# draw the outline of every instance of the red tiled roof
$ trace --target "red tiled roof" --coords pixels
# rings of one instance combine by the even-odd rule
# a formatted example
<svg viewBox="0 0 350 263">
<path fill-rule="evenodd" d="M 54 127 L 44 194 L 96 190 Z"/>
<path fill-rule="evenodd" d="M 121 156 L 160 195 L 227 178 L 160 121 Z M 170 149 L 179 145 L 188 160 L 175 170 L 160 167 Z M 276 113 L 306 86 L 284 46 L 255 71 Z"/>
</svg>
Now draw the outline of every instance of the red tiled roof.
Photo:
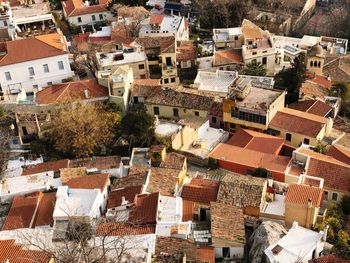
<svg viewBox="0 0 350 263">
<path fill-rule="evenodd" d="M 81 0 L 67 0 L 61 2 L 64 10 L 68 17 L 70 17 L 88 14 L 92 14 L 97 13 L 106 12 L 106 5 L 105 3 L 101 3 L 97 5 L 84 6 L 83 1 Z"/>
<path fill-rule="evenodd" d="M 214 180 L 202 179 L 195 178 L 191 180 L 190 184 L 184 185 L 181 196 L 184 200 L 187 200 L 202 203 L 206 203 L 208 204 L 213 201 L 216 201 L 219 187 L 219 182 Z"/>
<path fill-rule="evenodd" d="M 147 97 L 152 95 L 152 94 L 157 92 L 161 89 L 160 84 L 160 79 L 139 79 L 133 81 L 131 91 L 131 96 L 135 97 L 135 96 L 139 97 L 143 97 L 147 98 Z"/>
<path fill-rule="evenodd" d="M 154 234 L 156 229 L 156 225 L 134 225 L 125 223 L 121 223 L 109 222 L 110 223 L 105 223 L 99 224 L 96 231 L 96 235 L 99 236 L 120 236 L 137 235 Z"/>
<path fill-rule="evenodd" d="M 32 220 L 35 215 L 35 211 L 38 204 L 39 197 L 39 193 L 28 196 L 14 196 L 11 207 L 3 225 L 2 230 L 12 230 L 22 228 L 31 228 Z"/>
<path fill-rule="evenodd" d="M 332 107 L 327 104 L 326 103 L 319 100 L 304 100 L 306 101 L 301 101 L 293 103 L 294 104 L 289 105 L 289 108 L 305 112 L 317 115 L 325 118 L 332 109 Z"/>
<path fill-rule="evenodd" d="M 149 24 L 153 24 L 160 25 L 162 23 L 164 16 L 163 14 L 154 14 L 150 16 L 150 19 Z"/>
<path fill-rule="evenodd" d="M 197 55 L 197 52 L 195 47 L 193 44 L 193 42 L 181 42 L 180 46 L 176 48 L 176 59 L 179 61 L 186 61 L 196 59 Z"/>
<path fill-rule="evenodd" d="M 284 173 L 289 163 L 290 159 L 289 157 L 270 154 L 260 152 L 231 145 L 222 143 L 221 143 L 210 153 L 210 157 L 228 162 L 234 163 L 246 166 L 249 168 L 257 168 L 262 167 L 272 172 Z"/>
<path fill-rule="evenodd" d="M 292 109 L 286 108 L 277 112 L 277 113 L 271 121 L 269 125 L 271 128 L 299 134 L 315 138 L 320 132 L 326 123 L 326 119 L 322 117 L 312 114 L 298 111 Z"/>
<path fill-rule="evenodd" d="M 22 174 L 23 176 L 52 171 L 57 172 L 62 168 L 68 168 L 69 162 L 69 160 L 67 159 L 62 159 L 64 160 L 51 161 L 38 164 L 34 165 L 30 165 L 23 168 Z"/>
<path fill-rule="evenodd" d="M 136 200 L 134 208 L 131 212 L 130 216 L 129 217 L 129 221 L 136 224 L 152 224 L 156 223 L 157 219 L 158 201 L 159 197 L 159 193 L 151 193 L 153 194 L 149 194 L 137 195 Z"/>
<path fill-rule="evenodd" d="M 91 174 L 93 175 L 88 175 L 71 179 L 67 182 L 68 187 L 75 189 L 100 189 L 102 193 L 104 189 L 109 183 L 109 174 Z"/>
<path fill-rule="evenodd" d="M 328 89 L 331 88 L 332 84 L 331 80 L 328 80 L 327 77 L 322 76 L 318 75 L 314 75 L 313 73 L 307 73 L 307 76 L 308 80 L 312 82 L 322 86 L 323 87 Z"/>
<path fill-rule="evenodd" d="M 340 259 L 342 258 L 337 258 L 336 256 L 332 255 L 328 255 L 324 256 L 314 259 L 307 261 L 310 263 L 350 263 L 350 260 Z"/>
<path fill-rule="evenodd" d="M 224 51 L 219 50 L 221 51 L 216 51 L 213 58 L 213 62 L 214 66 L 228 65 L 231 64 L 239 64 L 243 65 L 244 64 L 241 50 L 222 50 Z"/>
<path fill-rule="evenodd" d="M 173 152 L 169 153 L 167 153 L 165 158 L 164 161 L 161 162 L 160 167 L 163 168 L 175 169 L 182 170 L 184 166 L 185 160 L 186 162 L 186 158 L 184 155 Z"/>
<path fill-rule="evenodd" d="M 32 227 L 53 225 L 53 214 L 54 206 L 56 199 L 56 193 L 41 193 L 37 192 L 23 196 L 18 196 L 14 197 L 10 210 L 7 216 L 3 226 L 2 230 L 11 230 L 21 228 L 28 228 Z"/>
<path fill-rule="evenodd" d="M 49 38 L 37 36 L 23 39 L 19 39 L 2 43 L 0 51 L 5 52 L 5 55 L 0 56 L 0 66 L 10 65 L 18 63 L 41 59 L 65 54 L 69 53 L 64 49 L 64 46 L 61 42 L 61 34 L 49 34 L 48 36 Z M 31 50 L 29 53 L 27 49 L 25 49 L 22 47 L 26 47 Z"/>
<path fill-rule="evenodd" d="M 0 240 L 0 262 L 21 263 L 29 262 L 44 263 L 48 263 L 52 257 L 49 253 L 37 250 L 29 250 L 24 248 L 23 246 L 15 244 L 15 240 Z"/>
<path fill-rule="evenodd" d="M 101 97 L 108 97 L 108 89 L 98 84 L 97 79 L 90 79 L 86 80 L 81 80 L 75 81 L 59 84 L 55 84 L 44 89 L 36 93 L 36 102 L 39 104 L 43 104 L 62 103 L 74 100 L 89 99 Z M 86 98 L 85 91 L 88 95 L 88 98 Z"/>
<path fill-rule="evenodd" d="M 190 221 L 194 221 L 194 217 L 196 208 L 196 206 L 195 202 L 183 199 L 183 206 L 182 213 L 183 211 L 182 220 L 183 222 Z"/>
<path fill-rule="evenodd" d="M 135 196 L 142 193 L 142 190 L 143 186 L 141 185 L 139 186 L 132 186 L 124 188 L 116 189 L 110 192 L 109 191 L 108 200 L 108 209 L 117 207 L 121 205 L 122 203 L 122 197 L 125 197 L 125 200 L 129 202 L 129 203 L 133 203 L 135 199 Z"/>
<path fill-rule="evenodd" d="M 264 153 L 276 154 L 277 155 L 281 149 L 285 141 L 281 138 L 262 133 L 250 130 L 241 129 L 235 133 L 227 143 L 228 144 L 248 149 L 253 150 Z"/>
<path fill-rule="evenodd" d="M 350 149 L 339 145 L 332 145 L 327 152 L 327 155 L 332 157 L 348 165 L 350 165 Z"/>
<path fill-rule="evenodd" d="M 297 152 L 305 154 L 310 156 L 309 163 L 307 167 L 306 174 L 312 176 L 318 177 L 324 179 L 324 184 L 325 188 L 333 189 L 345 192 L 350 193 L 350 166 L 329 156 L 314 152 L 310 150 L 304 149 L 298 149 Z"/>
<path fill-rule="evenodd" d="M 56 192 L 52 192 L 50 193 L 42 193 L 42 194 L 38 207 L 33 225 L 34 227 L 41 226 L 49 226 L 47 225 L 53 226 L 54 221 L 53 218 L 53 213 L 56 200 Z"/>
<path fill-rule="evenodd" d="M 95 156 L 87 158 L 85 158 L 70 160 L 69 166 L 70 168 L 79 167 L 84 167 L 88 169 L 93 168 L 95 168 L 101 170 L 106 170 L 119 168 L 120 166 L 121 157 L 117 155 L 112 155 L 108 156 Z"/>
<path fill-rule="evenodd" d="M 210 246 L 200 246 L 198 249 L 199 253 L 199 257 L 202 262 L 213 263 L 215 263 L 215 248 Z"/>
<path fill-rule="evenodd" d="M 294 204 L 307 205 L 309 200 L 311 201 L 311 202 L 314 207 L 318 207 L 321 205 L 323 194 L 323 190 L 319 188 L 304 185 L 292 184 L 288 186 L 288 191 L 285 198 L 285 202 Z"/>
</svg>

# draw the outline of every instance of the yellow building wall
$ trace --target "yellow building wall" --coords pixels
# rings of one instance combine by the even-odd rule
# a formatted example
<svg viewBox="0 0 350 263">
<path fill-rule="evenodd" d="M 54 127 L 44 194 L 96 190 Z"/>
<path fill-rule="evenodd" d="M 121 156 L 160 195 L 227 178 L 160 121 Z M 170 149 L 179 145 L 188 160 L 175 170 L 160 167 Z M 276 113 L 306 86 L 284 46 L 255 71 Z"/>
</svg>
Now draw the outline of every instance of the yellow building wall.
<svg viewBox="0 0 350 263">
<path fill-rule="evenodd" d="M 319 208 L 313 207 L 310 208 L 310 210 L 309 214 L 308 214 L 306 205 L 300 205 L 296 204 L 286 203 L 285 208 L 285 222 L 287 226 L 291 226 L 295 220 L 296 221 L 297 221 L 300 226 L 309 228 L 315 224 L 316 223 L 316 219 L 319 211 Z"/>
<path fill-rule="evenodd" d="M 268 118 L 268 125 L 272 119 L 273 119 L 277 112 L 285 107 L 285 96 L 286 92 L 284 92 L 270 105 L 269 109 Z"/>
<path fill-rule="evenodd" d="M 147 109 L 147 113 L 153 116 L 154 112 L 153 108 L 158 106 L 159 110 L 159 117 L 161 118 L 180 119 L 191 117 L 196 117 L 195 112 L 199 112 L 199 118 L 205 118 L 206 120 L 207 115 L 207 111 L 198 110 L 194 109 L 188 109 L 184 108 L 176 107 L 161 105 L 152 104 L 148 104 L 146 105 Z M 174 117 L 173 114 L 173 109 L 178 109 L 178 111 L 179 117 Z"/>
<path fill-rule="evenodd" d="M 316 74 L 317 75 L 321 75 L 322 77 L 323 73 L 324 59 L 325 58 L 322 58 L 314 56 L 315 57 L 309 57 L 307 63 L 307 70 L 311 72 Z M 320 67 L 315 67 L 314 65 L 312 68 L 310 62 L 312 61 L 313 63 L 316 62 L 318 66 L 319 61 L 321 63 Z"/>
<path fill-rule="evenodd" d="M 301 143 L 303 143 L 304 139 L 305 138 L 309 139 L 309 145 L 313 146 L 317 146 L 319 141 L 322 140 L 325 135 L 326 129 L 326 127 L 323 127 L 319 134 L 318 134 L 316 138 L 314 138 L 303 135 L 282 130 L 275 129 L 276 128 L 270 127 L 280 132 L 279 136 L 278 134 L 277 136 L 284 139 L 286 144 L 296 147 L 300 146 Z M 286 134 L 289 133 L 292 135 L 291 141 L 286 141 Z"/>
<path fill-rule="evenodd" d="M 187 150 L 197 138 L 197 130 L 188 126 L 184 126 L 177 134 L 173 136 L 172 144 L 172 148 L 175 150 Z"/>
</svg>

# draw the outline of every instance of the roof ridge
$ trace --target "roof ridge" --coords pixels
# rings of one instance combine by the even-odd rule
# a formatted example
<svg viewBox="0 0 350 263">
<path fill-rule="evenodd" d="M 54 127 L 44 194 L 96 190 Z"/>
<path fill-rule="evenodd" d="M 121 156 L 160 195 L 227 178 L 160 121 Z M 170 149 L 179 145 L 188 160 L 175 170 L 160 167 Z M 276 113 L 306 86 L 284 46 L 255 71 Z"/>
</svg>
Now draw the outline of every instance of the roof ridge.
<svg viewBox="0 0 350 263">
<path fill-rule="evenodd" d="M 64 88 L 61 93 L 57 96 L 55 101 L 57 101 L 65 92 L 69 87 L 71 83 L 69 81 L 68 83 Z"/>
<path fill-rule="evenodd" d="M 58 50 L 62 51 L 67 52 L 66 50 L 58 48 L 50 44 L 39 38 L 41 36 L 34 36 L 34 40 L 35 39 L 45 44 L 46 45 L 47 45 Z M 56 35 L 60 36 L 60 40 L 61 42 L 61 35 L 58 33 L 53 33 L 50 35 Z M 64 44 L 60 42 L 62 44 L 62 45 Z"/>
</svg>

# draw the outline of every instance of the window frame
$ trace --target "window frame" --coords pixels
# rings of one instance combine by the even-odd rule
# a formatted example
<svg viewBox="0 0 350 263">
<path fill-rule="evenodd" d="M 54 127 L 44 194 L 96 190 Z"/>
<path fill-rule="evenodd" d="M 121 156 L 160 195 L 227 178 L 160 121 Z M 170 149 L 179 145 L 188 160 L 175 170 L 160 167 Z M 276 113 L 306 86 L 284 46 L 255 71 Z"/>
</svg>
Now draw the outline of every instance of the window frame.
<svg viewBox="0 0 350 263">
<path fill-rule="evenodd" d="M 43 67 L 44 73 L 49 73 L 50 72 L 48 64 L 43 64 Z"/>
<path fill-rule="evenodd" d="M 64 65 L 63 61 L 59 61 L 57 62 L 58 66 L 59 71 L 60 70 L 64 70 Z"/>
</svg>

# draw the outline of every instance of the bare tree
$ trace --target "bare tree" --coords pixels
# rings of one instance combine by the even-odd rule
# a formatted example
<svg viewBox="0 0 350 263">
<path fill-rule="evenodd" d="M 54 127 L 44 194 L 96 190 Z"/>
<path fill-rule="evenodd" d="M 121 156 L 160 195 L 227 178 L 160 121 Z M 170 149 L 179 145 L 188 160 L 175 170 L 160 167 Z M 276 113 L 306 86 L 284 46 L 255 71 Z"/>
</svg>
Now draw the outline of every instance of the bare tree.
<svg viewBox="0 0 350 263">
<path fill-rule="evenodd" d="M 0 109 L 0 179 L 1 179 L 6 168 L 9 157 L 10 149 L 10 142 L 11 136 L 13 131 L 10 128 L 11 124 L 11 120 L 5 111 L 1 108 Z"/>
</svg>

